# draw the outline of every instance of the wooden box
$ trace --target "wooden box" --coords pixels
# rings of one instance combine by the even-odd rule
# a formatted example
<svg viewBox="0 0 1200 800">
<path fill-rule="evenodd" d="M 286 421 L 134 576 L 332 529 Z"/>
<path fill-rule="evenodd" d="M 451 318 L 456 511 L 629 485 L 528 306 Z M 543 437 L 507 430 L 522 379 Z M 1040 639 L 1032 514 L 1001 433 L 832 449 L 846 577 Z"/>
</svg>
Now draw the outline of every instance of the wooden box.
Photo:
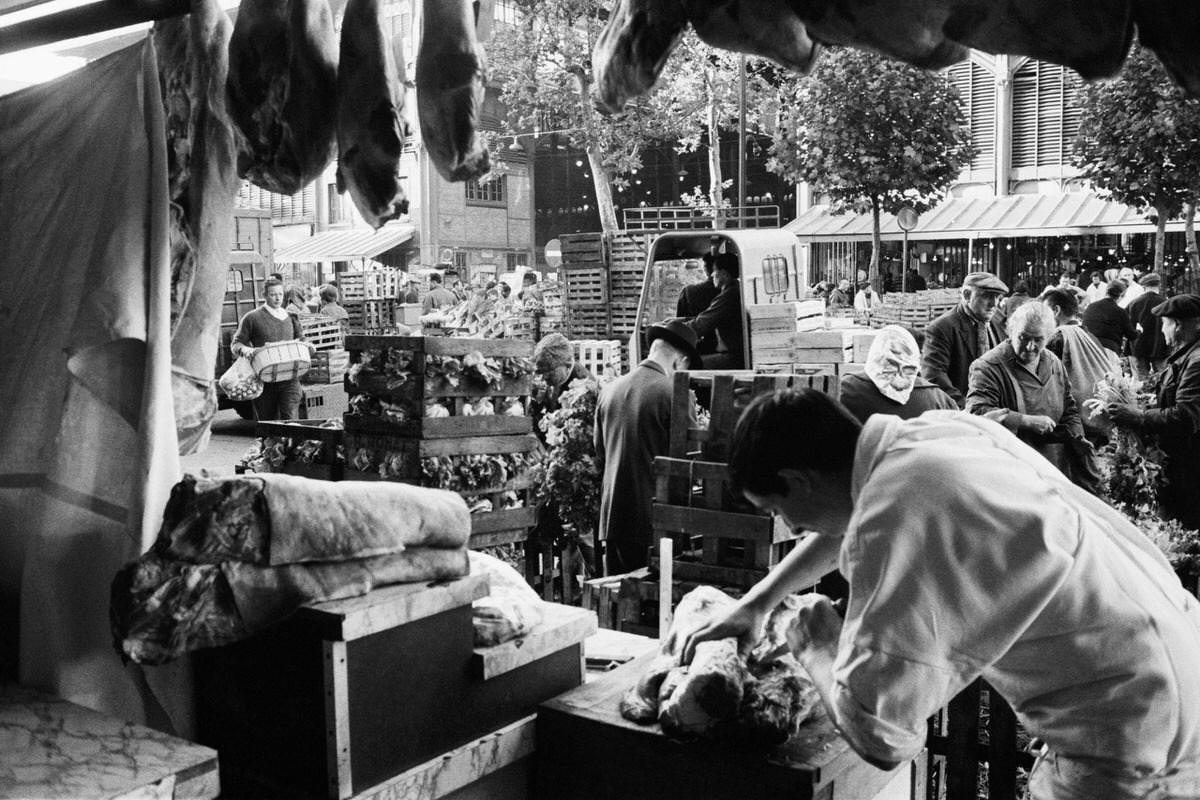
<svg viewBox="0 0 1200 800">
<path fill-rule="evenodd" d="M 341 383 L 322 384 L 310 384 L 303 386 L 303 395 L 299 410 L 302 419 L 319 419 L 340 418 L 348 409 L 349 398 Z"/>
<path fill-rule="evenodd" d="M 621 718 L 618 708 L 620 698 L 640 678 L 653 656 L 652 652 L 541 705 L 537 720 L 537 796 L 559 800 L 627 800 L 631 798 L 654 798 L 658 800 L 841 800 L 870 800 L 895 776 L 866 764 L 837 734 L 828 719 L 822 715 L 802 726 L 798 735 L 769 753 L 747 753 L 727 744 L 681 743 L 668 740 L 657 725 L 639 725 Z"/>
<path fill-rule="evenodd" d="M 339 347 L 331 349 L 320 351 L 313 354 L 309 370 L 302 378 L 302 383 L 311 384 L 341 384 L 349 362 L 349 353 Z"/>
<path fill-rule="evenodd" d="M 319 352 L 335 350 L 342 347 L 344 332 L 343 327 L 340 321 L 322 314 L 301 314 L 299 317 L 304 337 Z"/>
<path fill-rule="evenodd" d="M 587 624 L 568 619 L 569 632 L 548 635 L 524 649 L 510 642 L 512 652 L 497 657 L 505 666 L 486 674 L 487 652 L 474 649 L 470 603 L 487 593 L 485 578 L 471 576 L 436 584 L 404 584 L 380 588 L 364 596 L 305 607 L 285 621 L 245 641 L 195 653 L 200 741 L 218 750 L 225 783 L 232 796 L 341 799 L 362 794 L 430 760 L 533 713 L 539 703 L 580 684 L 584 677 L 582 638 L 586 636 Z"/>
</svg>

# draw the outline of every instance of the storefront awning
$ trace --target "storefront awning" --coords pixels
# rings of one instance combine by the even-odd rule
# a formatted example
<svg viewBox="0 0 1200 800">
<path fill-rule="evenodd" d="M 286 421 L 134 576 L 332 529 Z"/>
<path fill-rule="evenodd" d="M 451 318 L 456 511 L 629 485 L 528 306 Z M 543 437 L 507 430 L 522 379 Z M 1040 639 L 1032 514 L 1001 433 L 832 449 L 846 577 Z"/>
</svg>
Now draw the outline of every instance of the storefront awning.
<svg viewBox="0 0 1200 800">
<path fill-rule="evenodd" d="M 320 232 L 308 238 L 282 248 L 275 253 L 274 260 L 278 263 L 309 263 L 325 261 L 347 261 L 376 256 L 410 240 L 415 232 L 415 225 L 392 222 L 375 231 L 358 229 L 352 230 L 335 230 Z"/>
<path fill-rule="evenodd" d="M 1026 194 L 978 198 L 951 198 L 921 215 L 915 228 L 909 232 L 910 240 L 934 240 L 1066 236 L 1097 234 L 1150 233 L 1155 232 L 1155 225 L 1135 209 L 1116 202 L 1102 200 L 1091 192 L 1073 192 L 1056 195 Z M 872 234 L 871 214 L 831 214 L 827 205 L 816 205 L 784 227 L 804 243 L 870 241 Z M 903 234 L 892 214 L 881 214 L 881 236 L 884 241 L 902 240 Z M 1183 221 L 1168 222 L 1167 231 L 1183 230 Z"/>
</svg>

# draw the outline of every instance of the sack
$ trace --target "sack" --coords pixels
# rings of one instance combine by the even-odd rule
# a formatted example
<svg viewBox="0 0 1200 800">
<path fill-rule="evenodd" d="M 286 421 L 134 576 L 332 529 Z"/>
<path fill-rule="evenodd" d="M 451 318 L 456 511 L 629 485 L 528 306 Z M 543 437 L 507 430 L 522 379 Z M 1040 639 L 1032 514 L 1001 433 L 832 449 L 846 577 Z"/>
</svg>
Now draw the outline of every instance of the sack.
<svg viewBox="0 0 1200 800">
<path fill-rule="evenodd" d="M 242 401 L 253 400 L 262 394 L 264 387 L 263 383 L 256 373 L 249 359 L 242 356 L 237 358 L 225 373 L 219 378 L 218 383 L 226 396 L 235 401 Z"/>
</svg>

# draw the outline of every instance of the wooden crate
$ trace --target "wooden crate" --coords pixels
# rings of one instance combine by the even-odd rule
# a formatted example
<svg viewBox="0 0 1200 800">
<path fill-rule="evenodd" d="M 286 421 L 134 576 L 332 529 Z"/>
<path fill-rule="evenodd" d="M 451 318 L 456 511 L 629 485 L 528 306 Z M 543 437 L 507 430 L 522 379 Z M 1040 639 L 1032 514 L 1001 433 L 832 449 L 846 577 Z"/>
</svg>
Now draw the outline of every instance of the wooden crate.
<svg viewBox="0 0 1200 800">
<path fill-rule="evenodd" d="M 566 312 L 566 322 L 570 338 L 585 339 L 608 339 L 610 334 L 610 318 L 607 306 L 585 307 L 576 307 L 568 306 Z"/>
<path fill-rule="evenodd" d="M 610 327 L 611 335 L 623 341 L 627 341 L 634 331 L 637 321 L 638 308 L 636 299 L 632 301 L 615 301 L 610 304 Z"/>
<path fill-rule="evenodd" d="M 309 370 L 301 379 L 302 383 L 309 384 L 325 384 L 342 383 L 344 375 L 349 365 L 349 355 L 346 350 L 339 348 L 319 351 L 313 355 Z"/>
<path fill-rule="evenodd" d="M 359 302 L 369 299 L 394 299 L 399 295 L 400 271 L 395 269 L 377 269 L 340 273 L 337 278 L 337 284 L 342 302 Z"/>
<path fill-rule="evenodd" d="M 303 394 L 299 408 L 300 418 L 310 420 L 340 418 L 348 409 L 349 398 L 343 386 L 338 383 L 325 385 L 313 384 L 302 386 Z"/>
<path fill-rule="evenodd" d="M 622 349 L 620 341 L 616 340 L 576 340 L 572 342 L 575 353 L 576 360 L 586 368 L 593 375 L 598 378 L 605 376 L 615 377 L 623 374 Z"/>
<path fill-rule="evenodd" d="M 757 394 L 788 388 L 812 388 L 837 398 L 838 382 L 836 373 L 813 373 L 764 375 L 748 371 L 678 371 L 674 376 L 669 450 L 668 455 L 674 458 L 698 458 L 709 461 L 725 461 L 734 426 L 743 409 Z M 710 414 L 708 424 L 703 427 L 693 427 L 690 409 L 692 392 L 707 398 Z"/>
<path fill-rule="evenodd" d="M 304 337 L 318 352 L 338 350 L 342 348 L 344 332 L 341 322 L 325 315 L 319 314 L 303 314 L 299 316 Z"/>
<path fill-rule="evenodd" d="M 976 797 L 986 784 L 988 800 L 1016 800 L 1023 795 L 1018 792 L 1018 770 L 1031 770 L 1034 760 L 1019 736 L 1019 724 L 1009 704 L 985 681 L 978 679 L 952 699 L 949 704 L 929 720 L 926 746 L 929 755 L 922 781 L 925 790 L 913 795 L 918 800 L 937 800 L 941 798 Z"/>
<path fill-rule="evenodd" d="M 552 615 L 523 641 L 480 650 L 474 647 L 471 602 L 487 594 L 486 581 L 478 575 L 446 582 L 403 584 L 381 588 L 363 596 L 304 607 L 287 620 L 237 644 L 196 653 L 199 739 L 220 752 L 223 789 L 238 797 L 320 797 L 338 800 L 371 795 L 392 779 L 535 712 L 537 704 L 583 683 L 583 641 L 593 627 L 578 608 Z"/>
<path fill-rule="evenodd" d="M 582 264 L 576 264 L 564 270 L 565 304 L 569 307 L 594 306 L 608 303 L 608 290 L 606 270 L 601 263 L 586 262 Z"/>
</svg>

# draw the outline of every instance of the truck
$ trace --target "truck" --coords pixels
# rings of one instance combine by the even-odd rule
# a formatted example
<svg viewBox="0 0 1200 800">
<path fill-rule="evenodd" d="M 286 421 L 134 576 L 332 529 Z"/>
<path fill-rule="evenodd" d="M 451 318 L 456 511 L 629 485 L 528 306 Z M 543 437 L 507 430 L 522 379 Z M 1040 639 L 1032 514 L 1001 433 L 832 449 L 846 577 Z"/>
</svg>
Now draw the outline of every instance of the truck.
<svg viewBox="0 0 1200 800">
<path fill-rule="evenodd" d="M 234 213 L 234 235 L 230 254 L 225 297 L 222 307 L 219 341 L 214 373 L 217 378 L 226 371 L 233 361 L 230 346 L 242 316 L 264 302 L 264 284 L 274 267 L 271 211 L 259 209 L 237 208 Z M 217 390 L 219 409 L 234 408 L 243 419 L 254 419 L 253 407 L 250 401 L 235 401 L 225 396 L 218 383 Z"/>
<path fill-rule="evenodd" d="M 726 252 L 739 256 L 741 293 L 744 312 L 751 305 L 793 302 L 803 298 L 808 288 L 808 276 L 798 257 L 799 243 L 795 235 L 783 229 L 748 228 L 744 229 L 695 229 L 666 231 L 653 238 L 646 253 L 642 284 L 632 333 L 629 339 L 630 365 L 638 364 L 646 350 L 645 331 L 650 325 L 675 315 L 679 294 L 684 286 L 707 279 L 702 259 L 709 252 Z M 750 335 L 743 335 L 743 359 L 748 368 L 753 368 Z M 748 316 L 743 312 L 743 326 Z"/>
</svg>

